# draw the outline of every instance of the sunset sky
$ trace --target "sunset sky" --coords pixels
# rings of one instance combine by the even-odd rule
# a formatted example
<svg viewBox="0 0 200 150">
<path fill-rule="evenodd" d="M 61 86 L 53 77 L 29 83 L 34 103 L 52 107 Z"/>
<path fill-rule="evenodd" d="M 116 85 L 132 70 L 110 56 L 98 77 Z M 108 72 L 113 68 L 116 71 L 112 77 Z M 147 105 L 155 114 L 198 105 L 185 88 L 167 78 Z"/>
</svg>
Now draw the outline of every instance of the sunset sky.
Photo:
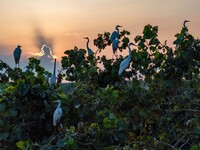
<svg viewBox="0 0 200 150">
<path fill-rule="evenodd" d="M 98 33 L 113 32 L 116 25 L 118 24 L 123 26 L 123 28 L 131 32 L 130 38 L 131 42 L 135 36 L 142 33 L 143 28 L 147 23 L 159 27 L 159 37 L 162 43 L 163 42 L 168 39 L 168 44 L 172 46 L 175 34 L 180 31 L 184 20 L 190 20 L 191 22 L 187 24 L 190 33 L 196 37 L 200 37 L 200 0 L 166 0 L 168 1 L 160 0 L 127 0 L 31 0 L 0 0 L 0 58 L 6 62 L 12 67 L 14 67 L 13 51 L 19 43 L 22 47 L 23 52 L 21 60 L 22 68 L 26 66 L 27 61 L 31 54 L 39 53 L 43 43 L 45 44 L 53 50 L 53 55 L 57 56 L 59 62 L 65 50 L 71 49 L 75 46 L 82 48 L 86 48 L 85 45 L 86 41 L 82 38 L 87 36 L 91 39 L 90 46 L 93 50 L 97 49 L 93 45 L 93 39 L 96 38 Z M 111 56 L 112 52 L 111 47 L 108 47 L 107 51 L 107 55 Z"/>
</svg>

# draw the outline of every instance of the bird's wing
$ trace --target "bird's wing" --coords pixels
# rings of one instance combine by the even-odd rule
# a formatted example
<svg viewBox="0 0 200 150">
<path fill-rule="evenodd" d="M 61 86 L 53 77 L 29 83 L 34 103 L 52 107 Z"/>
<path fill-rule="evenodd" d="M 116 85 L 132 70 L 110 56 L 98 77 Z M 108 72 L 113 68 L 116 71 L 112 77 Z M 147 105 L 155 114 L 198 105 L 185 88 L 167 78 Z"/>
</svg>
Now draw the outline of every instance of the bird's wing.
<svg viewBox="0 0 200 150">
<path fill-rule="evenodd" d="M 58 108 L 58 112 L 59 120 L 61 118 L 62 114 L 62 109 L 60 108 Z"/>
<path fill-rule="evenodd" d="M 130 60 L 127 58 L 123 60 L 120 64 L 119 72 L 118 73 L 119 75 L 129 66 Z"/>
<path fill-rule="evenodd" d="M 117 39 L 113 40 L 112 45 L 113 53 L 115 53 L 118 47 L 119 41 L 120 40 Z"/>
<path fill-rule="evenodd" d="M 118 33 L 119 32 L 115 31 L 111 34 L 110 41 L 113 41 L 116 37 L 117 39 L 118 34 Z"/>
<path fill-rule="evenodd" d="M 93 54 L 93 52 L 89 47 L 88 52 L 89 56 L 91 54 Z"/>
</svg>

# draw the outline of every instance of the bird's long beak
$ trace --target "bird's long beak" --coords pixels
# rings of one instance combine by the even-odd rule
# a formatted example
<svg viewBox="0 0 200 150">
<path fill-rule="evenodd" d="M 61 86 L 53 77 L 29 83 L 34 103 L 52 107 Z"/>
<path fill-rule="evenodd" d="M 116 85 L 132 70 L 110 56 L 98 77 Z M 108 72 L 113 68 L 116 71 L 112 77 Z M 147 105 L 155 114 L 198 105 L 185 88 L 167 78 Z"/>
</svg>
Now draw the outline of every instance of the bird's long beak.
<svg viewBox="0 0 200 150">
<path fill-rule="evenodd" d="M 88 39 L 88 37 L 84 37 L 84 39 Z"/>
</svg>

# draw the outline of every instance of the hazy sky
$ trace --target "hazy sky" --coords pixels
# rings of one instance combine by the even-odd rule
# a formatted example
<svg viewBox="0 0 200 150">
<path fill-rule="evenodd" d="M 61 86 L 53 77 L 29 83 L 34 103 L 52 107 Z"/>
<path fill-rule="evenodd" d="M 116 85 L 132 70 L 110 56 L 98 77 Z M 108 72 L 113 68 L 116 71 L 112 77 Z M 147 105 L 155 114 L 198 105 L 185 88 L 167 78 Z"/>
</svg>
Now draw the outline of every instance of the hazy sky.
<svg viewBox="0 0 200 150">
<path fill-rule="evenodd" d="M 117 24 L 123 25 L 123 28 L 131 32 L 130 39 L 133 39 L 137 35 L 142 33 L 143 27 L 147 24 L 155 25 L 159 27 L 159 37 L 163 42 L 168 39 L 168 44 L 172 45 L 174 39 L 174 35 L 181 30 L 182 24 L 185 19 L 192 21 L 187 24 L 190 32 L 196 37 L 200 37 L 200 0 L 130 0 L 17 0 L 0 0 L 0 59 L 2 59 L 13 67 L 14 65 L 13 51 L 19 43 L 22 47 L 23 52 L 22 55 L 22 67 L 24 67 L 27 60 L 33 53 L 39 53 L 43 43 L 45 44 L 53 50 L 53 55 L 57 56 L 58 60 L 62 56 L 65 50 L 71 49 L 75 46 L 82 48 L 86 48 L 85 45 L 86 41 L 82 38 L 87 36 L 91 39 L 90 47 L 95 50 L 92 40 L 96 38 L 98 33 L 102 33 L 105 31 L 112 32 Z M 111 47 L 109 47 L 107 51 L 108 55 L 112 55 Z"/>
</svg>

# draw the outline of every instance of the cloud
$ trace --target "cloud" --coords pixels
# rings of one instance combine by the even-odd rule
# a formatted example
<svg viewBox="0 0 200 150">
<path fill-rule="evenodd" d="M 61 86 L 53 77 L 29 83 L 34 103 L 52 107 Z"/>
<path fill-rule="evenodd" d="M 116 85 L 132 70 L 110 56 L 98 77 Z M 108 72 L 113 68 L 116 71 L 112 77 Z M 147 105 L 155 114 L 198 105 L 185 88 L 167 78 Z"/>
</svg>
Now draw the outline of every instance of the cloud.
<svg viewBox="0 0 200 150">
<path fill-rule="evenodd" d="M 53 38 L 50 38 L 46 37 L 44 33 L 42 33 L 42 32 L 39 28 L 35 28 L 34 30 L 35 34 L 34 40 L 37 47 L 40 49 L 43 45 L 44 44 L 48 45 L 49 48 L 50 46 L 52 50 L 53 48 Z"/>
</svg>

